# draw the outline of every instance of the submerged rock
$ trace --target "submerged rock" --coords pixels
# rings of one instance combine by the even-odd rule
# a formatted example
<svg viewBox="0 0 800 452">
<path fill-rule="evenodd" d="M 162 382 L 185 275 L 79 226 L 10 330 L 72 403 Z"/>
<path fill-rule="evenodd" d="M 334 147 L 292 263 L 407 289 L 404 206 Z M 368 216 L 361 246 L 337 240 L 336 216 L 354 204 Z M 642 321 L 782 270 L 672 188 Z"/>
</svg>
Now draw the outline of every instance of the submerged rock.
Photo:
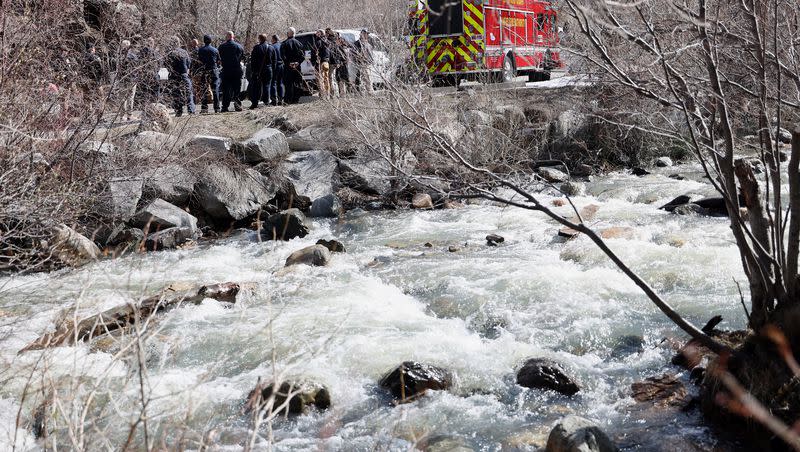
<svg viewBox="0 0 800 452">
<path fill-rule="evenodd" d="M 677 379 L 674 375 L 663 375 L 658 377 L 650 377 L 641 382 L 636 382 L 631 385 L 632 397 L 639 403 L 645 402 L 652 403 L 659 406 L 678 406 L 682 407 L 687 405 L 691 398 L 684 384 Z"/>
<path fill-rule="evenodd" d="M 329 249 L 322 245 L 314 245 L 309 247 L 304 248 L 293 253 L 286 259 L 285 267 L 296 265 L 322 266 L 326 266 L 330 263 L 331 257 L 331 253 Z"/>
<path fill-rule="evenodd" d="M 426 452 L 473 452 L 477 450 L 466 439 L 459 436 L 445 435 L 436 435 L 423 439 L 418 446 Z"/>
<path fill-rule="evenodd" d="M 517 384 L 524 387 L 534 389 L 543 389 L 555 391 L 568 396 L 572 396 L 581 390 L 578 385 L 569 377 L 564 372 L 560 365 L 554 361 L 544 358 L 532 358 L 527 360 L 517 374 Z"/>
<path fill-rule="evenodd" d="M 381 379 L 380 386 L 385 389 L 389 390 L 398 403 L 404 403 L 411 402 L 425 393 L 429 390 L 446 390 L 453 386 L 453 375 L 445 369 L 431 365 L 415 362 L 408 361 L 403 363 Z"/>
<path fill-rule="evenodd" d="M 559 421 L 552 430 L 547 440 L 546 452 L 617 452 L 618 448 L 603 431 L 594 423 L 587 419 L 576 416 L 567 416 Z"/>
<path fill-rule="evenodd" d="M 696 204 L 692 203 L 680 205 L 671 210 L 673 214 L 684 216 L 705 216 L 709 214 L 707 210 L 700 206 Z"/>
<path fill-rule="evenodd" d="M 260 232 L 263 239 L 268 240 L 279 240 L 288 241 L 297 238 L 302 238 L 309 234 L 309 229 L 306 223 L 306 217 L 299 209 L 293 208 L 272 215 L 268 218 Z"/>
<path fill-rule="evenodd" d="M 280 415 L 298 415 L 306 413 L 312 407 L 322 411 L 331 407 L 331 398 L 329 390 L 323 385 L 313 383 L 292 381 L 292 382 L 282 382 L 277 391 L 275 391 L 275 384 L 270 384 L 265 387 L 257 386 L 248 396 L 247 411 L 251 411 L 256 407 L 260 410 L 270 409 L 272 413 Z"/>
</svg>

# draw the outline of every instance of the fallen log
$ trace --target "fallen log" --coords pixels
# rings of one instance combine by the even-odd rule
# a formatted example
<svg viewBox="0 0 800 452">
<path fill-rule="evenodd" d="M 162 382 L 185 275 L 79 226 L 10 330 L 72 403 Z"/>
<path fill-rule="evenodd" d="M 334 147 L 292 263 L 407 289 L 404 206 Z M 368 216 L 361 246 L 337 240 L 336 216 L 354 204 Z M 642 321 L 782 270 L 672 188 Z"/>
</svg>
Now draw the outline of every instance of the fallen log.
<svg viewBox="0 0 800 452">
<path fill-rule="evenodd" d="M 56 331 L 43 335 L 22 349 L 19 353 L 34 350 L 38 350 L 89 341 L 93 338 L 133 325 L 137 321 L 142 322 L 154 315 L 182 304 L 198 304 L 208 298 L 220 301 L 234 303 L 240 288 L 239 284 L 230 282 L 191 288 L 178 288 L 171 286 L 165 289 L 158 295 L 147 298 L 135 304 L 131 303 L 115 307 L 98 314 L 80 320 L 76 323 L 71 319 L 64 321 L 56 327 Z"/>
<path fill-rule="evenodd" d="M 580 210 L 580 217 L 576 215 L 569 219 L 570 223 L 579 224 L 583 222 L 590 221 L 595 217 L 599 209 L 599 206 L 592 204 L 586 206 Z M 578 231 L 568 227 L 564 227 L 559 230 L 558 236 L 567 238 L 573 238 L 580 234 Z"/>
</svg>

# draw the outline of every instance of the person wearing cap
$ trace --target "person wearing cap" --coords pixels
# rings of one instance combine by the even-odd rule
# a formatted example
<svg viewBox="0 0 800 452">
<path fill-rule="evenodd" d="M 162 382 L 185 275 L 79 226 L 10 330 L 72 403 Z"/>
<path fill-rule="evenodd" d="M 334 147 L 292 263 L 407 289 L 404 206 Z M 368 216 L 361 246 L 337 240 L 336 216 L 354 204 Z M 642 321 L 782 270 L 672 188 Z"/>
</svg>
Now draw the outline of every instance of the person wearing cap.
<svg viewBox="0 0 800 452">
<path fill-rule="evenodd" d="M 281 43 L 278 35 L 273 35 L 271 40 L 275 58 L 273 66 L 273 76 L 270 84 L 269 95 L 271 101 L 271 105 L 276 106 L 283 103 L 285 93 L 283 81 L 284 75 L 284 64 L 281 51 Z"/>
<path fill-rule="evenodd" d="M 160 101 L 161 93 L 161 86 L 159 72 L 161 65 L 161 56 L 153 38 L 147 38 L 144 45 L 140 50 L 138 54 L 138 60 L 139 74 L 138 79 L 141 95 L 139 96 L 141 104 L 145 107 L 149 104 Z"/>
<path fill-rule="evenodd" d="M 373 92 L 370 70 L 373 63 L 372 47 L 369 41 L 369 30 L 363 29 L 360 34 L 359 41 L 358 39 L 354 45 L 355 51 L 354 59 L 358 69 L 358 74 L 357 79 L 361 89 L 369 93 Z"/>
<path fill-rule="evenodd" d="M 180 39 L 176 36 L 170 39 L 173 48 L 166 56 L 165 61 L 165 65 L 168 71 L 168 83 L 172 104 L 175 110 L 176 117 L 182 116 L 185 105 L 188 109 L 189 114 L 195 114 L 194 96 L 190 74 L 191 60 L 188 52 L 182 48 Z"/>
<path fill-rule="evenodd" d="M 284 78 L 285 90 L 285 102 L 293 104 L 299 102 L 299 94 L 298 90 L 299 86 L 302 82 L 301 65 L 305 58 L 305 51 L 303 45 L 295 37 L 296 30 L 292 26 L 288 31 L 286 40 L 281 45 L 281 52 L 285 70 Z"/>
<path fill-rule="evenodd" d="M 241 89 L 241 80 L 244 74 L 241 63 L 244 56 L 244 47 L 236 41 L 234 33 L 231 31 L 226 32 L 226 41 L 218 47 L 222 69 L 221 75 L 222 95 L 222 112 L 228 112 L 232 100 L 236 111 L 242 111 L 242 106 L 240 97 Z"/>
<path fill-rule="evenodd" d="M 197 57 L 201 64 L 200 81 L 200 87 L 198 91 L 202 93 L 201 106 L 201 112 L 208 112 L 208 102 L 213 101 L 214 113 L 220 113 L 220 85 L 219 78 L 220 56 L 218 50 L 211 44 L 213 40 L 209 34 L 203 37 L 204 46 L 198 49 L 197 53 Z"/>
<path fill-rule="evenodd" d="M 325 99 L 329 98 L 331 94 L 331 80 L 330 57 L 330 50 L 328 41 L 323 30 L 319 29 L 315 35 L 314 43 L 316 58 L 315 64 L 320 98 Z"/>
</svg>

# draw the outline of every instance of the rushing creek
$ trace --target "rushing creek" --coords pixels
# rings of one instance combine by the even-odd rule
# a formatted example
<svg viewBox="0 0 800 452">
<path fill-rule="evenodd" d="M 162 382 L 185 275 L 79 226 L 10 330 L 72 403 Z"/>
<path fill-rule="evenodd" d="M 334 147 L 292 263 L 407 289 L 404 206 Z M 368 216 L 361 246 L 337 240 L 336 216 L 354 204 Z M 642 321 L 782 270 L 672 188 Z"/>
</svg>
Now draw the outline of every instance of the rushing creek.
<svg viewBox="0 0 800 452">
<path fill-rule="evenodd" d="M 439 211 L 349 212 L 342 220 L 314 220 L 310 236 L 283 243 L 258 243 L 247 232 L 191 249 L 132 256 L 95 263 L 81 269 L 0 280 L 0 356 L 4 369 L 0 375 L 0 449 L 9 450 L 29 367 L 48 354 L 48 377 L 74 384 L 81 396 L 100 379 L 116 402 L 86 431 L 111 442 L 87 441 L 88 449 L 105 449 L 124 442 L 128 423 L 138 417 L 139 385 L 131 375 L 132 361 L 115 361 L 111 352 L 89 344 L 18 355 L 18 351 L 52 326 L 63 313 L 94 313 L 156 292 L 173 282 L 209 283 L 231 281 L 253 284 L 232 307 L 208 299 L 198 306 L 183 306 L 163 314 L 145 349 L 151 435 L 165 434 L 169 450 L 177 439 L 164 432 L 180 425 L 217 444 L 220 450 L 240 450 L 248 437 L 248 420 L 241 412 L 243 402 L 259 378 L 269 378 L 273 370 L 323 384 L 330 388 L 333 404 L 330 410 L 277 421 L 260 429 L 256 446 L 263 449 L 270 434 L 276 450 L 408 450 L 420 437 L 455 435 L 476 450 L 510 450 L 527 431 L 544 436 L 556 419 L 571 412 L 596 420 L 613 438 L 648 426 L 631 411 L 630 386 L 634 381 L 676 370 L 668 364 L 673 351 L 664 339 L 684 337 L 588 239 L 557 240 L 558 225 L 538 213 L 486 203 Z M 586 183 L 586 195 L 574 198 L 576 205 L 599 204 L 595 227 L 628 226 L 636 230 L 633 238 L 609 240 L 610 246 L 681 313 L 700 326 L 714 314 L 724 316 L 723 328 L 741 328 L 744 324 L 736 281 L 747 287 L 726 218 L 679 217 L 657 209 L 672 198 L 686 193 L 710 194 L 710 187 L 696 174 L 680 182 L 659 174 L 638 178 L 617 172 Z M 458 375 L 452 391 L 430 393 L 414 403 L 392 407 L 376 383 L 388 371 L 407 359 L 443 366 Z M 560 362 L 583 388 L 572 398 L 524 389 L 515 384 L 515 371 L 526 357 L 548 357 Z M 282 270 L 287 255 L 322 238 L 340 240 L 348 249 L 325 268 L 300 267 Z M 660 427 L 663 435 L 707 435 L 700 425 Z M 16 432 L 16 444 L 24 450 L 38 448 L 29 430 Z M 630 335 L 643 337 L 643 349 L 620 347 L 620 342 Z M 487 247 L 484 236 L 496 232 L 507 239 L 500 247 Z M 62 448 L 70 449 L 69 433 L 63 431 Z M 447 252 L 450 245 L 460 246 L 459 252 Z M 555 210 L 569 216 L 569 206 Z M 635 433 L 626 444 L 636 447 Z"/>
</svg>

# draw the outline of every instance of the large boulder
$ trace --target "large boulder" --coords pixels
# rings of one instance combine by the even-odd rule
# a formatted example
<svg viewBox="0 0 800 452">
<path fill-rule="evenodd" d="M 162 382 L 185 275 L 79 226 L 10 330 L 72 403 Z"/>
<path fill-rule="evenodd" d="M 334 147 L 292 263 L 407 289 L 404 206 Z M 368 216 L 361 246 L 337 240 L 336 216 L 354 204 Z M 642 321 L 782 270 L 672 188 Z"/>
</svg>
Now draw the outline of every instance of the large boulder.
<svg viewBox="0 0 800 452">
<path fill-rule="evenodd" d="M 559 364 L 551 360 L 543 358 L 532 358 L 527 360 L 517 374 L 517 384 L 524 387 L 534 389 L 543 389 L 555 391 L 568 396 L 575 394 L 581 390 L 576 383 L 567 376 Z"/>
<path fill-rule="evenodd" d="M 326 266 L 330 263 L 331 257 L 331 251 L 323 245 L 313 245 L 294 252 L 288 257 L 285 263 L 285 267 L 297 265 L 320 266 Z"/>
<path fill-rule="evenodd" d="M 309 234 L 309 229 L 306 223 L 306 217 L 298 208 L 292 208 L 269 216 L 267 220 L 262 226 L 261 235 L 264 240 L 279 240 L 288 241 L 297 238 L 302 238 Z"/>
<path fill-rule="evenodd" d="M 559 421 L 550 433 L 546 447 L 546 452 L 617 452 L 618 448 L 602 430 L 594 423 L 584 418 L 576 416 L 567 416 Z"/>
<path fill-rule="evenodd" d="M 287 179 L 293 184 L 298 195 L 307 197 L 311 201 L 336 192 L 340 186 L 340 182 L 337 170 L 338 160 L 330 151 L 304 151 L 292 153 L 284 162 L 284 167 Z"/>
<path fill-rule="evenodd" d="M 339 217 L 343 211 L 343 207 L 339 198 L 334 194 L 328 194 L 328 195 L 315 199 L 312 204 L 310 210 L 310 217 L 334 218 Z"/>
<path fill-rule="evenodd" d="M 198 178 L 192 170 L 182 165 L 174 164 L 167 164 L 150 170 L 143 174 L 144 181 L 143 196 L 146 199 L 151 199 L 160 198 L 171 204 L 181 207 L 188 205 L 196 183 Z"/>
<path fill-rule="evenodd" d="M 234 151 L 244 163 L 255 164 L 265 161 L 269 161 L 281 158 L 287 156 L 290 150 L 286 137 L 281 131 L 273 128 L 268 127 L 260 130 L 250 138 L 233 146 Z"/>
<path fill-rule="evenodd" d="M 190 151 L 193 156 L 198 157 L 202 155 L 209 155 L 216 158 L 227 156 L 233 145 L 233 141 L 230 137 L 225 137 L 206 135 L 197 135 L 190 140 L 185 146 L 186 149 Z"/>
<path fill-rule="evenodd" d="M 405 186 L 406 175 L 412 174 L 417 162 L 416 157 L 410 152 L 406 152 L 392 159 L 390 155 L 376 152 L 366 152 L 352 159 L 340 160 L 339 171 L 343 185 L 363 193 L 377 195 L 387 195 L 392 189 L 399 190 Z"/>
<path fill-rule="evenodd" d="M 301 130 L 288 138 L 288 144 L 291 151 L 297 152 L 317 150 L 321 150 L 337 151 L 361 147 L 361 142 L 346 131 L 346 127 L 336 127 L 329 125 L 312 125 Z"/>
<path fill-rule="evenodd" d="M 277 191 L 274 185 L 265 177 L 256 171 L 250 168 L 235 167 L 221 164 L 212 164 L 202 171 L 195 186 L 194 195 L 198 203 L 205 212 L 213 218 L 220 221 L 241 220 L 255 214 L 275 197 Z"/>
<path fill-rule="evenodd" d="M 155 199 L 139 211 L 129 222 L 133 225 L 151 231 L 161 230 L 175 227 L 188 228 L 193 234 L 197 232 L 197 219 L 185 211 L 161 199 Z"/>
<path fill-rule="evenodd" d="M 421 396 L 429 390 L 446 390 L 452 387 L 454 378 L 452 374 L 447 370 L 439 367 L 421 363 L 408 361 L 403 363 L 383 377 L 380 382 L 380 386 L 385 389 L 389 390 L 392 395 L 398 402 L 403 403 L 410 402 Z"/>
<path fill-rule="evenodd" d="M 89 239 L 67 226 L 63 224 L 53 227 L 50 250 L 58 260 L 67 265 L 75 267 L 81 266 L 86 264 L 101 257 L 101 252 L 97 245 Z"/>
<path fill-rule="evenodd" d="M 100 197 L 99 204 L 96 210 L 103 215 L 112 219 L 125 221 L 135 214 L 138 202 L 141 198 L 143 190 L 143 178 L 132 177 L 130 178 L 115 178 L 108 180 Z"/>
<path fill-rule="evenodd" d="M 255 408 L 262 410 L 271 409 L 272 414 L 283 415 L 297 415 L 305 413 L 312 407 L 321 410 L 327 410 L 331 405 L 331 399 L 329 391 L 326 387 L 315 383 L 290 381 L 281 383 L 276 392 L 274 383 L 257 387 L 249 394 L 247 407 L 249 412 Z"/>
</svg>

